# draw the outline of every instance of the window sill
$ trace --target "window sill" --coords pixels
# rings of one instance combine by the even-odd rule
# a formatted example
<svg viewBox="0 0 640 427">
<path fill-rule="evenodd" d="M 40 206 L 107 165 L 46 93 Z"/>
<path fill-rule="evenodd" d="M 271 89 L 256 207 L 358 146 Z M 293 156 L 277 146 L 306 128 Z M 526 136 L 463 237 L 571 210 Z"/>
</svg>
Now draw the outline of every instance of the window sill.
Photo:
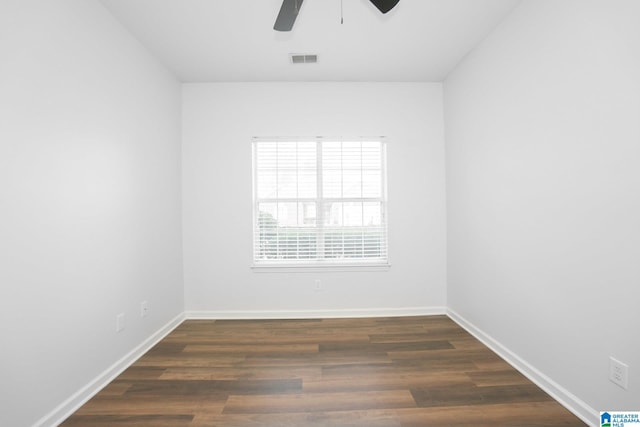
<svg viewBox="0 0 640 427">
<path fill-rule="evenodd" d="M 326 272 L 381 272 L 388 271 L 391 266 L 389 263 L 377 263 L 365 264 L 361 263 L 355 264 L 349 264 L 346 263 L 342 264 L 288 264 L 252 265 L 251 268 L 254 273 L 303 273 Z"/>
</svg>

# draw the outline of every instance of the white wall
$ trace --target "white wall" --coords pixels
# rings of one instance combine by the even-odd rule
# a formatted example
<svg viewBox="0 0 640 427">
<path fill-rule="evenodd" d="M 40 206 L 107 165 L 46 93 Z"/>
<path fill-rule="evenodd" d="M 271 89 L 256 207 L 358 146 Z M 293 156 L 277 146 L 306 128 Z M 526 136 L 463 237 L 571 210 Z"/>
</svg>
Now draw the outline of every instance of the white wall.
<svg viewBox="0 0 640 427">
<path fill-rule="evenodd" d="M 0 324 L 2 341 L 0 355 L 0 425 L 16 427 L 33 425 L 39 420 L 48 426 L 83 395 L 76 393 L 183 311 L 180 216 L 180 87 L 95 0 L 5 0 L 0 3 Z M 126 329 L 118 335 L 115 331 L 115 315 L 126 312 Z M 146 319 L 139 318 L 139 303 L 147 299 L 152 310 Z"/>
<path fill-rule="evenodd" d="M 451 309 L 554 382 L 561 396 L 569 399 L 595 423 L 595 410 L 637 410 L 640 402 L 640 311 L 638 307 L 640 274 L 640 1 L 529 0 L 522 3 L 445 81 L 445 93 L 448 211 L 448 302 Z M 631 365 L 630 388 L 625 391 L 607 380 L 610 354 Z M 579 400 L 587 403 L 581 410 Z"/>
<path fill-rule="evenodd" d="M 319 83 L 266 83 L 224 84 L 185 84 L 183 90 L 183 202 L 185 302 L 188 315 L 221 316 L 285 316 L 367 314 L 397 314 L 439 311 L 445 306 L 445 214 L 443 129 L 441 84 Z M 387 272 L 256 273 L 251 270 L 252 235 L 251 136 L 305 136 L 309 135 L 337 136 L 384 135 L 388 137 L 388 165 L 390 254 L 392 266 Z M 320 292 L 313 292 L 314 279 L 321 279 L 324 289 Z"/>
</svg>

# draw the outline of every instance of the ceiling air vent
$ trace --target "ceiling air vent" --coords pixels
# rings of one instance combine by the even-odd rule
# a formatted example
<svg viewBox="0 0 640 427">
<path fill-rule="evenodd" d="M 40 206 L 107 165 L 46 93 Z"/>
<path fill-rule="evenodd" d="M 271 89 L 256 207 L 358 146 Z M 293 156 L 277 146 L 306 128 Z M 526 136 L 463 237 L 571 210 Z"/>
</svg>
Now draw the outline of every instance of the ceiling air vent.
<svg viewBox="0 0 640 427">
<path fill-rule="evenodd" d="M 314 55 L 294 54 L 290 54 L 291 62 L 294 64 L 313 63 L 317 63 L 317 55 L 313 54 Z"/>
</svg>

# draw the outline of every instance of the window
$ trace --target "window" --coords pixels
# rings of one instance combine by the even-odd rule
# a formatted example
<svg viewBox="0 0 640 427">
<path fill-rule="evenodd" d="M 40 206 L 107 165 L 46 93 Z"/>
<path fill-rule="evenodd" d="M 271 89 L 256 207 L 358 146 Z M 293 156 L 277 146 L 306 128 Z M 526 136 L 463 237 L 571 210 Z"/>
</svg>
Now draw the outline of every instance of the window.
<svg viewBox="0 0 640 427">
<path fill-rule="evenodd" d="M 310 138 L 298 140 L 281 140 L 253 139 L 254 175 L 254 249 L 253 258 L 255 266 L 383 265 L 388 262 L 387 252 L 385 143 L 380 139 L 336 140 Z"/>
</svg>

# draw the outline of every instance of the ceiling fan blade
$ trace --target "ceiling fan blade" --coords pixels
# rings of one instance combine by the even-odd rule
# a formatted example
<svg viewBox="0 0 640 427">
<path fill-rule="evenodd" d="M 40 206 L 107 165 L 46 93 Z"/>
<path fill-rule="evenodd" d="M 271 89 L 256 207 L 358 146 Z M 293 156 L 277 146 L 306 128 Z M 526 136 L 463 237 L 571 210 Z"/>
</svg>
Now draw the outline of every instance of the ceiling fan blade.
<svg viewBox="0 0 640 427">
<path fill-rule="evenodd" d="M 279 31 L 291 31 L 302 4 L 304 0 L 283 0 L 282 5 L 274 25 L 274 30 Z"/>
<path fill-rule="evenodd" d="M 399 1 L 400 0 L 370 0 L 372 4 L 373 4 L 384 14 L 385 14 L 395 7 Z"/>
</svg>

